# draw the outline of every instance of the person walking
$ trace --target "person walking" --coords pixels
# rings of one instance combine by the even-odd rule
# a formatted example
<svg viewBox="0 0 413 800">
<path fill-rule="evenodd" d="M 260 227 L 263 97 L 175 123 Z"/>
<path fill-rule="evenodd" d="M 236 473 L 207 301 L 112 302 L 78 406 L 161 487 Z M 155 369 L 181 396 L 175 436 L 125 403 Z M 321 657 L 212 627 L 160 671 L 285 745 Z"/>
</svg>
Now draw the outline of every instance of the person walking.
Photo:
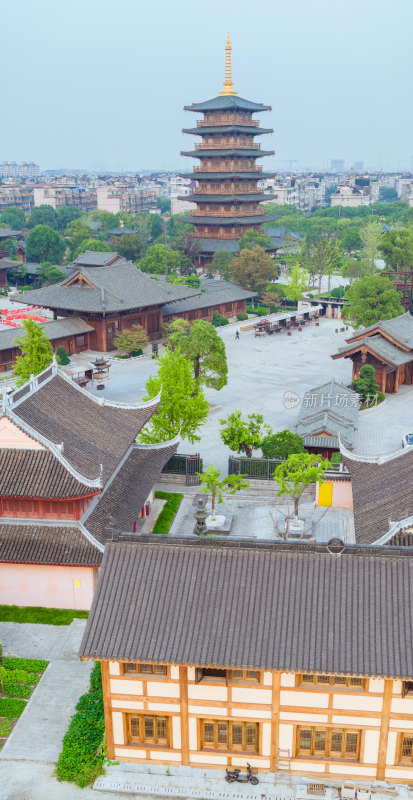
<svg viewBox="0 0 413 800">
<path fill-rule="evenodd" d="M 236 331 L 235 339 L 237 340 L 238 339 L 239 341 L 240 337 L 239 330 Z"/>
</svg>

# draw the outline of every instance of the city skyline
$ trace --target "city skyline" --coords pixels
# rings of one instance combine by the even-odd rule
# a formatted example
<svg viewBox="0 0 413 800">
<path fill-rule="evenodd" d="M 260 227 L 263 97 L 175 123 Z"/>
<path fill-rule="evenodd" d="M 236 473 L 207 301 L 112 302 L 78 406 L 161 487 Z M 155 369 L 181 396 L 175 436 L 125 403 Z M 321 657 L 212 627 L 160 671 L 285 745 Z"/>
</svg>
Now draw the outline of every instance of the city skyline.
<svg viewBox="0 0 413 800">
<path fill-rule="evenodd" d="M 65 25 L 60 28 L 50 0 L 41 0 L 34 8 L 25 0 L 19 0 L 5 11 L 7 29 L 19 31 L 19 58 L 16 62 L 12 37 L 5 37 L 5 63 L 14 63 L 7 76 L 4 107 L 13 110 L 13 124 L 4 128 L 0 148 L 0 161 L 34 160 L 43 170 L 132 171 L 188 170 L 188 165 L 179 154 L 186 146 L 181 129 L 188 126 L 190 118 L 182 106 L 215 97 L 223 86 L 225 36 L 229 28 L 233 47 L 233 81 L 240 96 L 272 105 L 267 121 L 275 130 L 273 138 L 276 154 L 267 167 L 280 171 L 310 168 L 328 171 L 331 159 L 344 159 L 347 169 L 356 161 L 364 161 L 364 168 L 396 171 L 412 168 L 411 135 L 413 113 L 408 102 L 412 58 L 409 41 L 413 10 L 408 0 L 395 0 L 391 11 L 399 23 L 396 36 L 389 33 L 388 5 L 382 0 L 366 0 L 361 9 L 354 0 L 347 2 L 345 12 L 333 10 L 327 0 L 316 0 L 310 7 L 301 0 L 292 7 L 278 7 L 266 0 L 252 19 L 231 0 L 223 7 L 214 0 L 208 6 L 208 12 L 197 18 L 192 4 L 183 0 L 174 9 L 161 0 L 156 9 L 139 7 L 131 0 L 121 0 L 113 17 L 108 1 L 66 4 Z"/>
</svg>

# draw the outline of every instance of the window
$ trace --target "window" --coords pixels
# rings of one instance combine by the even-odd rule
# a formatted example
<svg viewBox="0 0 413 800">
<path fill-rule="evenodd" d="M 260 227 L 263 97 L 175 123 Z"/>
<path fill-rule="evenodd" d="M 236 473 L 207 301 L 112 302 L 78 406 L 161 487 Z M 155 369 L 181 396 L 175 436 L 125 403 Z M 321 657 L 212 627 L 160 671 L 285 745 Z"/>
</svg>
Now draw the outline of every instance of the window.
<svg viewBox="0 0 413 800">
<path fill-rule="evenodd" d="M 360 731 L 341 729 L 325 729 L 310 727 L 298 727 L 297 732 L 296 754 L 300 755 L 320 757 L 329 757 L 338 759 L 345 758 L 354 760 L 358 759 L 359 753 Z"/>
<path fill-rule="evenodd" d="M 318 675 L 302 674 L 298 676 L 298 681 L 299 685 L 337 686 L 359 688 L 366 689 L 366 680 L 362 678 L 345 676 L 329 675 Z"/>
<path fill-rule="evenodd" d="M 76 336 L 76 345 L 77 347 L 86 345 L 85 344 L 85 336 L 83 335 L 79 336 Z"/>
<path fill-rule="evenodd" d="M 201 720 L 201 748 L 217 750 L 221 749 L 228 750 L 258 752 L 259 734 L 259 724 L 254 722 L 233 722 L 217 720 Z"/>
<path fill-rule="evenodd" d="M 410 732 L 409 734 L 402 733 L 400 736 L 400 756 L 399 761 L 405 763 L 411 763 L 413 760 L 413 736 Z"/>
<path fill-rule="evenodd" d="M 149 675 L 167 675 L 167 667 L 163 665 L 148 664 L 138 663 L 124 663 L 123 668 L 124 673 L 132 674 Z"/>
<path fill-rule="evenodd" d="M 413 681 L 403 681 L 402 688 L 402 697 L 413 694 Z"/>
<path fill-rule="evenodd" d="M 231 670 L 212 668 L 196 668 L 196 682 L 198 683 L 202 681 L 233 683 L 260 683 L 260 670 L 238 669 L 231 669 Z"/>
<path fill-rule="evenodd" d="M 136 715 L 128 714 L 128 720 L 129 742 L 156 745 L 169 746 L 169 717 L 146 715 Z"/>
</svg>

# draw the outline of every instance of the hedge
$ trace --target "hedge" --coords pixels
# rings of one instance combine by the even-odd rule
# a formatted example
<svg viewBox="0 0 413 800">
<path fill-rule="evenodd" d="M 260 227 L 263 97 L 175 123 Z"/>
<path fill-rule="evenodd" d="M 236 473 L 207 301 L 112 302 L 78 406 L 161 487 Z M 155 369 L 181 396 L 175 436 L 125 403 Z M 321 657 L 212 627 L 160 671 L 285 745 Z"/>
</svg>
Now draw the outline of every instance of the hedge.
<svg viewBox="0 0 413 800">
<path fill-rule="evenodd" d="M 26 706 L 26 700 L 20 699 L 0 698 L 0 717 L 5 717 L 9 719 L 20 717 L 24 710 Z"/>
<path fill-rule="evenodd" d="M 46 660 L 35 659 L 15 658 L 10 657 L 8 658 L 4 658 L 2 664 L 5 668 L 9 670 L 14 669 L 22 669 L 31 672 L 35 673 L 44 672 L 47 667 L 49 662 Z"/>
<path fill-rule="evenodd" d="M 10 683 L 5 680 L 4 685 L 5 694 L 12 697 L 28 698 L 31 694 L 32 688 L 30 685 L 21 685 L 17 683 Z"/>
<path fill-rule="evenodd" d="M 82 788 L 90 784 L 103 773 L 103 767 L 106 760 L 105 748 L 102 746 L 105 728 L 100 662 L 97 662 L 91 672 L 89 692 L 83 695 L 79 700 L 76 706 L 76 713 L 72 718 L 63 740 L 62 750 L 59 756 L 55 772 L 59 780 L 74 782 Z"/>
<path fill-rule="evenodd" d="M 162 534 L 167 534 L 169 531 L 175 516 L 179 508 L 181 502 L 183 498 L 183 494 L 179 493 L 172 493 L 160 491 L 155 491 L 155 498 L 166 500 L 166 503 L 158 517 L 154 526 L 153 533 Z"/>
<path fill-rule="evenodd" d="M 241 321 L 249 319 L 248 318 L 248 314 L 244 312 L 241 312 L 237 313 L 237 319 Z"/>
<path fill-rule="evenodd" d="M 68 609 L 61 609 L 37 607 L 19 607 L 15 605 L 0 605 L 0 621 L 8 621 L 20 623 L 29 623 L 59 625 L 70 625 L 74 618 L 88 618 L 88 612 Z"/>
<path fill-rule="evenodd" d="M 7 668 L 7 679 L 12 683 L 20 683 L 26 685 L 35 685 L 39 681 L 41 676 L 37 674 L 33 673 L 26 672 L 25 670 L 19 669 L 10 670 Z"/>
</svg>

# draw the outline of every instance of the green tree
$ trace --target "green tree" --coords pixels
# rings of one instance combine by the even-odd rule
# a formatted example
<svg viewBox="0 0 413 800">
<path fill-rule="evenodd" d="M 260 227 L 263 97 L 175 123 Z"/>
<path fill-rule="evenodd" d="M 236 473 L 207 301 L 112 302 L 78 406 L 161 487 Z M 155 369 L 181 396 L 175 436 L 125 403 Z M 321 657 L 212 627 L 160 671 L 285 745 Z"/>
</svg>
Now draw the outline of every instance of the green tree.
<svg viewBox="0 0 413 800">
<path fill-rule="evenodd" d="M 287 282 L 285 291 L 288 298 L 293 301 L 297 301 L 302 298 L 303 294 L 307 289 L 308 283 L 308 273 L 303 269 L 298 266 L 294 266 L 291 270 L 290 276 Z"/>
<path fill-rule="evenodd" d="M 75 206 L 62 206 L 56 210 L 57 222 L 57 229 L 60 231 L 64 231 L 69 224 L 75 220 L 82 217 L 85 214 L 82 210 Z"/>
<path fill-rule="evenodd" d="M 151 239 L 155 239 L 163 234 L 164 230 L 164 222 L 162 218 L 159 214 L 151 214 Z"/>
<path fill-rule="evenodd" d="M 26 240 L 26 258 L 28 262 L 33 262 L 37 263 L 48 262 L 57 264 L 61 263 L 65 249 L 65 243 L 56 231 L 47 225 L 40 224 L 33 228 L 30 232 Z"/>
<path fill-rule="evenodd" d="M 296 521 L 298 518 L 299 501 L 305 489 L 310 485 L 317 482 L 322 483 L 325 477 L 325 471 L 330 465 L 329 460 L 321 459 L 319 454 L 301 453 L 299 454 L 292 454 L 288 456 L 287 460 L 277 466 L 273 474 L 274 480 L 278 483 L 279 489 L 276 493 L 276 496 L 288 495 L 294 501 L 294 515 Z"/>
<path fill-rule="evenodd" d="M 379 188 L 379 201 L 385 203 L 391 203 L 398 200 L 397 190 L 393 187 L 381 186 Z"/>
<path fill-rule="evenodd" d="M 125 351 L 132 355 L 136 354 L 148 345 L 148 336 L 144 327 L 138 324 L 119 332 L 113 341 L 114 346 L 119 350 Z"/>
<path fill-rule="evenodd" d="M 368 264 L 364 261 L 357 259 L 351 258 L 345 259 L 342 269 L 342 276 L 348 279 L 351 286 L 354 279 L 364 277 L 368 274 L 369 270 Z"/>
<path fill-rule="evenodd" d="M 19 218 L 19 224 L 17 229 L 21 230 L 20 229 L 25 226 L 26 218 L 26 214 L 23 209 L 15 206 L 7 206 L 3 211 L 3 213 L 7 213 Z"/>
<path fill-rule="evenodd" d="M 102 241 L 91 238 L 83 240 L 74 252 L 72 256 L 72 260 L 74 260 L 87 251 L 106 252 L 111 252 L 111 247 Z"/>
<path fill-rule="evenodd" d="M 120 255 L 131 261 L 136 261 L 141 257 L 143 249 L 143 243 L 141 237 L 136 234 L 125 234 L 119 237 L 116 237 L 116 241 L 112 248 Z"/>
<path fill-rule="evenodd" d="M 157 200 L 157 204 L 160 209 L 162 214 L 169 214 L 171 210 L 171 202 L 170 198 L 164 198 L 158 197 Z"/>
<path fill-rule="evenodd" d="M 375 397 L 383 396 L 375 379 L 375 370 L 373 366 L 369 364 L 365 364 L 360 368 L 359 377 L 353 380 L 352 385 L 356 392 L 360 395 L 362 403 L 368 403 L 373 401 Z"/>
<path fill-rule="evenodd" d="M 29 318 L 23 321 L 24 335 L 14 340 L 22 352 L 22 356 L 17 357 L 14 369 L 14 375 L 17 387 L 21 386 L 29 380 L 31 375 L 37 375 L 45 369 L 51 364 L 53 357 L 53 351 L 52 346 L 44 330 L 43 326 L 38 325 L 33 319 Z"/>
<path fill-rule="evenodd" d="M 306 267 L 311 274 L 318 278 L 318 297 L 320 297 L 321 291 L 321 282 L 324 275 L 328 276 L 328 291 L 330 291 L 331 274 L 337 269 L 341 262 L 341 252 L 337 242 L 324 237 L 320 237 L 310 246 L 309 257 Z"/>
<path fill-rule="evenodd" d="M 221 474 L 219 469 L 215 469 L 212 463 L 204 472 L 197 474 L 201 481 L 201 491 L 211 495 L 211 503 L 212 519 L 215 519 L 215 510 L 216 500 L 220 505 L 223 501 L 223 496 L 226 491 L 230 494 L 233 494 L 248 487 L 250 484 L 243 479 L 247 476 L 231 474 L 223 479 L 220 478 Z"/>
<path fill-rule="evenodd" d="M 228 372 L 225 345 L 215 328 L 209 322 L 202 320 L 196 320 L 189 327 L 181 324 L 186 321 L 177 319 L 171 323 L 172 334 L 170 340 L 172 347 L 177 349 L 192 363 L 194 376 L 198 384 L 219 390 L 226 385 Z"/>
<path fill-rule="evenodd" d="M 348 302 L 343 306 L 343 317 L 346 322 L 350 322 L 355 328 L 367 327 L 380 320 L 390 319 L 404 313 L 404 309 L 400 301 L 400 295 L 389 278 L 378 275 L 373 276 L 369 275 L 356 281 L 348 288 L 347 293 Z"/>
<path fill-rule="evenodd" d="M 387 265 L 396 273 L 413 271 L 413 225 L 406 228 L 391 230 L 382 236 L 379 248 L 381 254 L 383 255 Z"/>
<path fill-rule="evenodd" d="M 222 427 L 220 434 L 222 440 L 233 452 L 244 453 L 251 459 L 253 451 L 262 447 L 263 442 L 272 432 L 271 427 L 265 423 L 263 415 L 256 413 L 252 413 L 248 415 L 246 420 L 242 418 L 242 411 L 236 410 L 224 418 L 219 420 L 219 423 Z"/>
<path fill-rule="evenodd" d="M 175 236 L 173 248 L 180 254 L 180 273 L 183 275 L 189 275 L 195 273 L 195 265 L 199 258 L 200 252 L 200 243 L 198 238 L 193 236 L 190 227 L 185 225 L 185 230 L 179 232 L 179 235 Z"/>
<path fill-rule="evenodd" d="M 232 276 L 235 282 L 239 284 L 244 288 L 253 292 L 262 293 L 266 287 L 269 281 L 274 280 L 276 276 L 277 268 L 274 262 L 262 247 L 258 246 L 252 249 L 246 248 L 237 256 L 233 260 L 231 266 Z"/>
<path fill-rule="evenodd" d="M 51 205 L 44 204 L 33 208 L 28 224 L 28 227 L 32 229 L 40 225 L 49 227 L 55 230 L 58 230 L 58 219 L 56 211 Z"/>
<path fill-rule="evenodd" d="M 70 222 L 65 229 L 65 236 L 69 238 L 73 250 L 80 245 L 83 241 L 91 238 L 92 234 L 90 226 L 87 223 L 84 216 Z"/>
<path fill-rule="evenodd" d="M 62 281 L 66 278 L 66 274 L 56 266 L 48 262 L 44 262 L 36 268 L 36 284 L 41 286 L 53 284 L 58 283 Z"/>
<path fill-rule="evenodd" d="M 19 231 L 21 230 L 22 224 L 20 217 L 8 211 L 6 211 L 0 215 L 0 227 L 7 227 L 12 230 Z"/>
<path fill-rule="evenodd" d="M 264 457 L 272 459 L 286 459 L 290 454 L 304 453 L 305 451 L 303 438 L 297 434 L 293 433 L 287 429 L 271 435 L 264 440 L 261 448 Z"/>
<path fill-rule="evenodd" d="M 208 414 L 208 404 L 202 391 L 193 376 L 192 365 L 178 350 L 167 350 L 165 354 L 157 360 L 159 364 L 159 370 L 157 374 L 149 377 L 146 384 L 146 400 L 153 399 L 161 390 L 161 395 L 158 408 L 148 424 L 144 427 L 139 436 L 140 441 L 144 443 L 155 443 L 168 440 L 178 435 L 192 443 L 199 441 L 201 437 L 197 434 L 199 427 L 206 422 Z"/>
<path fill-rule="evenodd" d="M 241 251 L 245 249 L 253 249 L 258 246 L 264 249 L 272 249 L 272 244 L 271 240 L 265 232 L 261 230 L 256 230 L 251 228 L 246 230 L 242 237 L 238 241 L 239 250 Z"/>
<path fill-rule="evenodd" d="M 231 265 L 235 256 L 230 252 L 226 250 L 222 250 L 220 251 L 216 251 L 213 255 L 210 266 L 211 273 L 218 273 L 222 277 L 226 279 L 231 279 Z"/>
<path fill-rule="evenodd" d="M 101 222 L 103 230 L 107 230 L 117 228 L 119 224 L 119 219 L 117 215 L 105 210 L 95 209 L 90 213 L 90 219 Z M 127 222 L 126 215 L 123 211 L 121 215 L 123 221 Z"/>
<path fill-rule="evenodd" d="M 64 346 L 60 345 L 56 348 L 56 359 L 58 363 L 62 365 L 66 365 L 70 363 L 70 359 L 68 354 L 67 351 Z"/>
<path fill-rule="evenodd" d="M 362 243 L 359 231 L 359 228 L 353 225 L 348 225 L 344 230 L 340 240 L 341 247 L 350 255 L 353 251 L 358 250 L 362 247 Z"/>
<path fill-rule="evenodd" d="M 378 256 L 379 252 L 379 244 L 382 236 L 380 219 L 375 218 L 370 218 L 359 228 L 361 243 L 362 241 L 363 255 L 364 259 L 368 265 L 371 276 L 376 271 L 375 260 Z"/>
<path fill-rule="evenodd" d="M 166 268 L 165 247 L 161 244 L 156 244 L 149 247 L 144 258 L 139 261 L 138 266 L 143 272 L 146 272 L 158 274 L 165 274 Z M 167 258 L 168 272 L 176 272 L 180 266 L 180 256 L 177 251 L 168 246 L 166 249 L 167 251 Z"/>
</svg>

